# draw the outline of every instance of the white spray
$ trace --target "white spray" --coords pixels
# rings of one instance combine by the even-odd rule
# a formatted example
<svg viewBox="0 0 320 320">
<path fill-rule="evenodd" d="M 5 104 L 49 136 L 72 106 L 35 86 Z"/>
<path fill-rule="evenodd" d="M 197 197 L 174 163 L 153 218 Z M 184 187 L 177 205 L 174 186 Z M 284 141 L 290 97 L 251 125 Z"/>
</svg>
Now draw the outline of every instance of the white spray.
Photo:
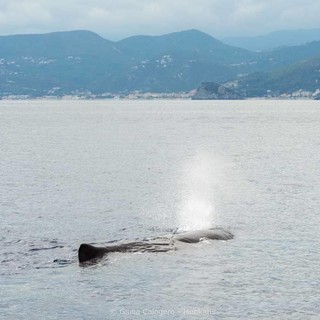
<svg viewBox="0 0 320 320">
<path fill-rule="evenodd" d="M 200 153 L 186 163 L 182 174 L 181 185 L 181 194 L 177 212 L 177 221 L 179 229 L 184 230 L 192 230 L 209 228 L 218 223 L 218 212 L 217 212 L 219 192 L 219 188 L 223 182 L 224 161 L 207 153 Z"/>
</svg>

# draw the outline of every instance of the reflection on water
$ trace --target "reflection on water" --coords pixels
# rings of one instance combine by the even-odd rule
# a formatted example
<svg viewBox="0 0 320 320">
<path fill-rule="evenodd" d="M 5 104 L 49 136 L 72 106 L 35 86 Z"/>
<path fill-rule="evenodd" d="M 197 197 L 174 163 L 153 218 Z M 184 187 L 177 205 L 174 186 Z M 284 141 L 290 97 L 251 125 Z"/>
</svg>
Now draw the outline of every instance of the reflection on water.
<svg viewBox="0 0 320 320">
<path fill-rule="evenodd" d="M 263 318 L 296 319 L 317 317 L 319 309 L 319 250 L 318 213 L 319 204 L 320 111 L 318 102 L 304 101 L 135 101 L 43 101 L 13 102 L 1 101 L 0 106 L 0 207 L 1 211 L 0 246 L 0 314 L 8 319 L 59 319 L 156 319 L 206 319 L 210 318 L 251 319 Z M 80 268 L 77 262 L 77 247 L 83 242 L 101 244 L 113 241 L 126 241 L 170 234 L 179 229 L 192 229 L 213 224 L 229 227 L 236 239 L 226 242 L 189 244 L 169 253 L 113 254 L 88 268 Z"/>
</svg>

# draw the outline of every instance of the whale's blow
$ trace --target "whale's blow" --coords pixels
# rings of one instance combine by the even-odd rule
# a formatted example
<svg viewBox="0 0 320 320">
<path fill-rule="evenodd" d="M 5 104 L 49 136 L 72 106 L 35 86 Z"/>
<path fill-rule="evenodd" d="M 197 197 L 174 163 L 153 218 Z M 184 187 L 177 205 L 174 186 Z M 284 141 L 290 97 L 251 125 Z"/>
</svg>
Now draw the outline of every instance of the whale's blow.
<svg viewBox="0 0 320 320">
<path fill-rule="evenodd" d="M 206 153 L 200 153 L 185 164 L 183 171 L 181 185 L 181 192 L 180 201 L 177 210 L 177 223 L 179 228 L 183 230 L 188 230 L 207 229 L 218 222 L 216 194 L 223 177 L 224 166 L 221 160 Z"/>
</svg>

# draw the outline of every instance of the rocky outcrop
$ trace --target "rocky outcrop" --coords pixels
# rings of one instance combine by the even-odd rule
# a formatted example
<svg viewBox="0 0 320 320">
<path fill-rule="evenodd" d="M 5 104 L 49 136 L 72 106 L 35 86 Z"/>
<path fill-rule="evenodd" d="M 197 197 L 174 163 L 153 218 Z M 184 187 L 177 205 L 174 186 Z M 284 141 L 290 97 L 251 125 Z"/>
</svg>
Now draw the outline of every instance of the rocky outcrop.
<svg viewBox="0 0 320 320">
<path fill-rule="evenodd" d="M 230 89 L 225 87 L 224 86 L 214 82 L 204 82 L 197 90 L 193 97 L 192 96 L 192 100 L 239 100 L 243 99 L 243 97 L 237 93 Z"/>
</svg>

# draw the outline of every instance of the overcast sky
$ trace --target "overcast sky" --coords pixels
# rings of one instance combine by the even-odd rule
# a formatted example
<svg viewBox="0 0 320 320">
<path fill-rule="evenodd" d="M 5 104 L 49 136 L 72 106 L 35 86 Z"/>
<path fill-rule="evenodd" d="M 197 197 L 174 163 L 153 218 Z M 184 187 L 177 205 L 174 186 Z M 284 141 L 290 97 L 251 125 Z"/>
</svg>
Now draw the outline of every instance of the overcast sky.
<svg viewBox="0 0 320 320">
<path fill-rule="evenodd" d="M 5 35 L 11 34 L 42 33 L 55 31 L 83 29 L 93 31 L 110 40 L 118 40 L 132 35 L 141 34 L 157 35 L 189 29 L 198 29 L 218 38 L 233 36 L 248 36 L 264 34 L 272 31 L 286 29 L 301 29 L 320 28 L 320 0 L 0 0 L 0 34 Z"/>
</svg>

